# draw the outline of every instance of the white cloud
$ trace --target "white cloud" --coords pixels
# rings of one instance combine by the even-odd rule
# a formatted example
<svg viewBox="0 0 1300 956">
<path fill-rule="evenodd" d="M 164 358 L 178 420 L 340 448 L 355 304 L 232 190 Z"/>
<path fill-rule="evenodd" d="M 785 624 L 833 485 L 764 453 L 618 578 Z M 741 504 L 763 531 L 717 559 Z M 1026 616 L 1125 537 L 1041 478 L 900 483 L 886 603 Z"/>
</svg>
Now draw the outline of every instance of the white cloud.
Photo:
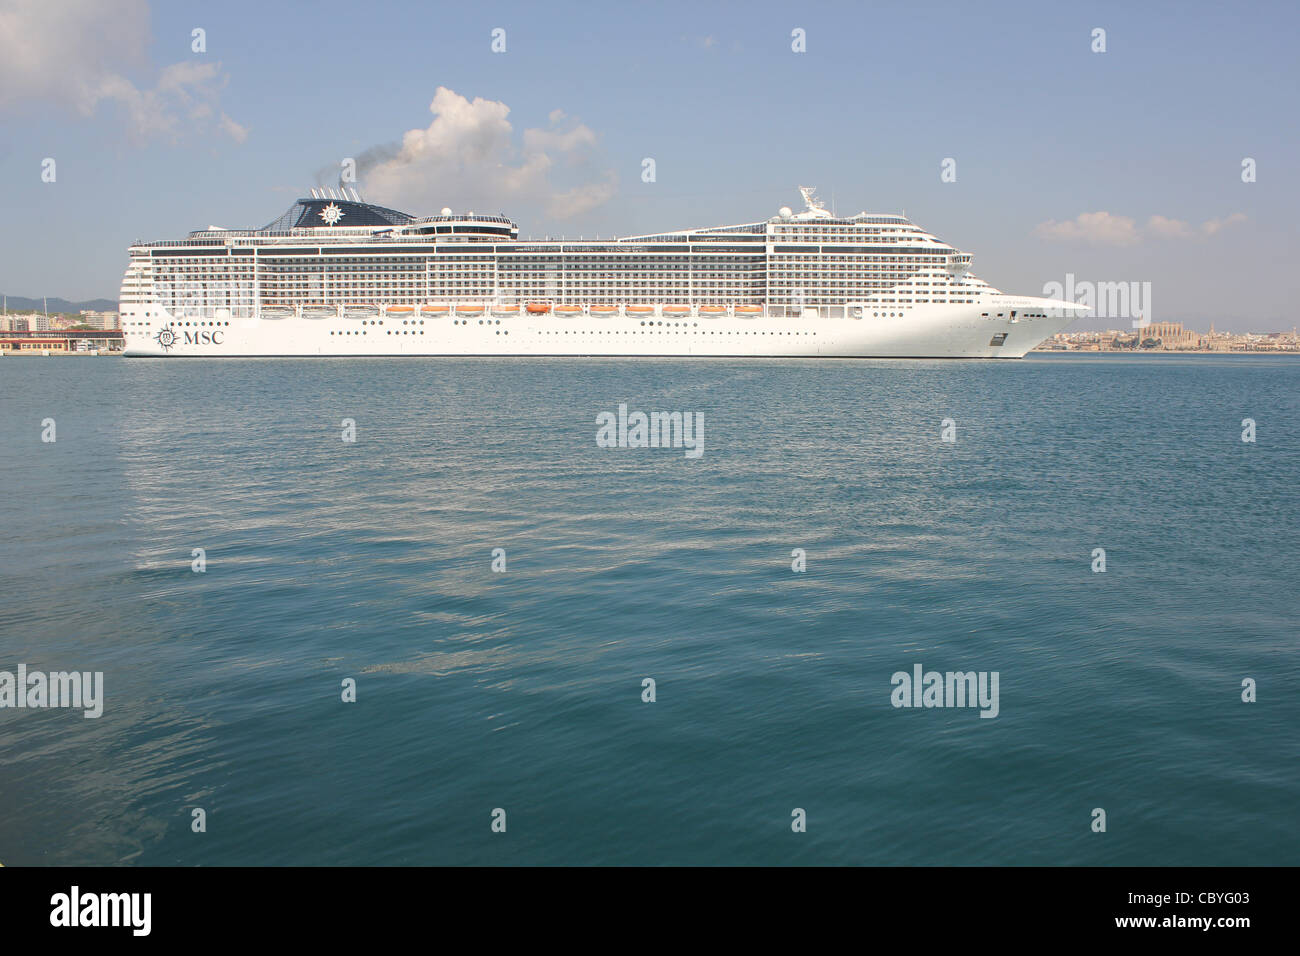
<svg viewBox="0 0 1300 956">
<path fill-rule="evenodd" d="M 1195 235 L 1197 231 L 1185 221 L 1168 218 L 1158 214 L 1150 217 L 1147 226 L 1148 231 L 1155 236 L 1166 238 L 1187 238 Z"/>
<path fill-rule="evenodd" d="M 614 195 L 616 184 L 612 172 L 604 180 L 568 190 L 554 195 L 548 202 L 548 211 L 557 218 L 574 218 L 602 205 Z"/>
<path fill-rule="evenodd" d="M 1061 222 L 1050 220 L 1039 225 L 1034 232 L 1040 237 L 1053 240 L 1079 240 L 1089 242 L 1124 245 L 1136 242 L 1138 238 L 1138 231 L 1134 220 L 1128 217 L 1115 215 L 1104 211 L 1092 213 L 1083 213 L 1073 220 Z"/>
<path fill-rule="evenodd" d="M 220 109 L 219 98 L 227 79 L 219 64 L 200 57 L 181 61 L 157 71 L 154 85 L 139 86 L 127 77 L 155 72 L 146 55 L 150 15 L 145 0 L 58 0 L 8 0 L 0 13 L 0 110 L 15 110 L 52 104 L 89 118 L 107 103 L 123 110 L 129 133 L 138 138 L 162 137 L 173 141 L 214 130 L 242 142 L 248 132 Z"/>
<path fill-rule="evenodd" d="M 1241 213 L 1234 213 L 1226 217 L 1208 220 L 1202 223 L 1199 228 L 1195 227 L 1184 221 L 1171 219 L 1158 215 L 1153 215 L 1148 222 L 1148 229 L 1153 235 L 1163 238 L 1193 238 L 1199 236 L 1213 236 L 1228 226 L 1246 221 L 1247 217 Z"/>
<path fill-rule="evenodd" d="M 612 170 L 596 167 L 597 134 L 559 109 L 550 112 L 546 128 L 526 128 L 516 140 L 506 103 L 480 98 L 470 99 L 442 86 L 438 88 L 429 107 L 434 118 L 428 127 L 407 130 L 396 147 L 375 147 L 358 156 L 358 171 L 369 199 L 418 213 L 448 205 L 463 211 L 468 206 L 482 212 L 512 209 L 520 205 L 536 208 L 555 218 L 573 218 L 607 201 L 614 193 L 616 180 Z"/>
<path fill-rule="evenodd" d="M 238 123 L 224 113 L 221 113 L 220 126 L 223 132 L 235 141 L 239 143 L 246 141 L 248 134 L 247 128 Z"/>
<path fill-rule="evenodd" d="M 1061 222 L 1050 220 L 1037 226 L 1034 233 L 1042 238 L 1060 241 L 1081 241 L 1106 244 L 1129 245 L 1146 238 L 1185 239 L 1214 235 L 1226 227 L 1246 220 L 1245 214 L 1235 213 L 1221 219 L 1208 220 L 1197 227 L 1185 221 L 1156 214 L 1149 218 L 1144 229 L 1139 230 L 1134 219 L 1103 211 L 1081 214 L 1073 220 Z"/>
<path fill-rule="evenodd" d="M 1212 236 L 1228 226 L 1243 222 L 1247 219 L 1246 215 L 1241 213 L 1234 213 L 1222 219 L 1212 219 L 1202 223 L 1201 229 L 1204 234 L 1208 236 Z"/>
</svg>

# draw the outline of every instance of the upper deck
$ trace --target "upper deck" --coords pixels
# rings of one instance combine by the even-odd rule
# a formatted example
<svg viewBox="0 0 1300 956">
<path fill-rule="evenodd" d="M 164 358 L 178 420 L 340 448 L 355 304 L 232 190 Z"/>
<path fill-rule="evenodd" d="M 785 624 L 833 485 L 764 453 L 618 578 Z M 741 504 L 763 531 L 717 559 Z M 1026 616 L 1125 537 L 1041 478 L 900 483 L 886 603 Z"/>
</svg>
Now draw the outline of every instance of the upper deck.
<svg viewBox="0 0 1300 956">
<path fill-rule="evenodd" d="M 664 245 L 699 246 L 724 251 L 719 244 L 732 243 L 736 252 L 761 252 L 774 244 L 797 245 L 868 242 L 873 246 L 910 247 L 935 252 L 927 246 L 935 243 L 948 253 L 957 251 L 901 216 L 861 213 L 851 217 L 838 217 L 825 210 L 806 191 L 807 210 L 796 214 L 786 206 L 770 219 L 734 225 L 696 228 L 604 239 L 552 237 L 519 239 L 519 226 L 505 215 L 457 214 L 447 207 L 435 216 L 419 217 L 362 200 L 357 192 L 344 189 L 314 189 L 311 196 L 297 200 L 286 212 L 260 229 L 230 229 L 214 226 L 190 232 L 185 239 L 136 242 L 131 247 L 142 249 L 247 246 L 282 247 L 390 243 L 401 245 L 472 242 L 506 243 L 516 247 L 528 246 L 540 252 L 619 251 L 629 245 L 668 252 Z"/>
</svg>

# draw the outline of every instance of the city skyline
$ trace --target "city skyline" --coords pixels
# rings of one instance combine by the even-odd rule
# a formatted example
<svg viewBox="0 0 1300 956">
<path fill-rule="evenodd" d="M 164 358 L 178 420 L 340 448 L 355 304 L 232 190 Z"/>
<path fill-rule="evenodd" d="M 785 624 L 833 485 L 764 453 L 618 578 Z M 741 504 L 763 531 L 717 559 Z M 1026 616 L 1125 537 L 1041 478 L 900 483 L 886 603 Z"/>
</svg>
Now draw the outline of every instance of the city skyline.
<svg viewBox="0 0 1300 956">
<path fill-rule="evenodd" d="M 1296 255 L 1297 189 L 1280 173 L 1295 161 L 1296 138 L 1286 101 L 1297 71 L 1285 44 L 1297 11 L 1277 5 L 1265 19 L 1203 5 L 1136 11 L 1109 3 L 1049 11 L 1014 5 L 977 13 L 958 6 L 794 9 L 766 4 L 735 11 L 672 5 L 650 9 L 500 8 L 485 12 L 384 3 L 358 23 L 347 6 L 323 3 L 309 17 L 294 9 L 126 3 L 110 12 L 75 3 L 52 10 L 21 0 L 0 13 L 0 165 L 12 188 L 0 288 L 12 295 L 115 299 L 130 241 L 175 237 L 207 226 L 260 227 L 314 186 L 333 185 L 348 158 L 366 198 L 422 215 L 449 207 L 504 213 L 519 222 L 521 235 L 625 235 L 765 217 L 797 200 L 796 185 L 813 183 L 840 212 L 900 213 L 975 255 L 974 272 L 1000 288 L 1035 291 L 1073 276 L 1096 283 L 1150 283 L 1153 320 L 1240 331 L 1288 330 L 1295 323 L 1276 270 Z M 932 37 L 931 49 L 895 48 L 895 35 Z M 1074 330 L 1115 326 L 1114 316 L 1076 321 Z M 364 69 L 332 69 L 341 59 L 367 63 Z M 1253 160 L 1255 182 L 1242 181 L 1245 160 Z M 42 181 L 45 160 L 53 159 L 55 181 Z M 239 28 L 252 15 L 260 25 L 254 36 Z M 646 159 L 654 160 L 654 182 L 643 182 Z M 1092 52 L 1103 29 L 1106 52 Z"/>
</svg>

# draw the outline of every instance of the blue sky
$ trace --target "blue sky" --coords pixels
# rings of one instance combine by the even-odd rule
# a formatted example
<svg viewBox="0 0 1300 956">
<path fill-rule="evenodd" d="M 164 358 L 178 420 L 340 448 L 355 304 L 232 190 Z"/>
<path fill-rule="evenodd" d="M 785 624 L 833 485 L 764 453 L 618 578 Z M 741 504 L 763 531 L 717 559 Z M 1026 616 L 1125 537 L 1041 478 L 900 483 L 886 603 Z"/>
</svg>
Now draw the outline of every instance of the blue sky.
<svg viewBox="0 0 1300 956">
<path fill-rule="evenodd" d="M 1073 272 L 1077 280 L 1152 282 L 1153 319 L 1269 331 L 1296 325 L 1287 282 L 1298 256 L 1297 4 L 1145 3 L 477 3 L 111 2 L 0 0 L 0 168 L 8 185 L 0 234 L 0 291 L 13 295 L 115 298 L 131 240 L 176 237 L 205 225 L 261 226 L 317 182 L 332 181 L 342 157 L 379 157 L 358 176 L 363 194 L 421 215 L 445 205 L 512 215 L 525 235 L 612 235 L 761 219 L 797 201 L 796 184 L 811 184 L 841 212 L 900 212 L 975 256 L 975 272 L 1006 291 L 1033 293 Z M 957 181 L 940 182 L 940 165 L 955 158 Z M 41 182 L 42 160 L 56 160 L 56 182 Z M 438 122 L 429 109 L 440 87 L 447 112 Z M 1241 162 L 1257 162 L 1257 182 L 1242 183 Z M 492 29 L 505 29 L 506 52 L 492 53 Z M 206 53 L 191 51 L 193 28 L 206 31 Z M 806 53 L 791 51 L 794 28 L 806 31 Z M 656 182 L 640 180 L 645 157 L 655 159 Z M 1106 30 L 1106 53 L 1091 52 L 1097 27 Z"/>
</svg>

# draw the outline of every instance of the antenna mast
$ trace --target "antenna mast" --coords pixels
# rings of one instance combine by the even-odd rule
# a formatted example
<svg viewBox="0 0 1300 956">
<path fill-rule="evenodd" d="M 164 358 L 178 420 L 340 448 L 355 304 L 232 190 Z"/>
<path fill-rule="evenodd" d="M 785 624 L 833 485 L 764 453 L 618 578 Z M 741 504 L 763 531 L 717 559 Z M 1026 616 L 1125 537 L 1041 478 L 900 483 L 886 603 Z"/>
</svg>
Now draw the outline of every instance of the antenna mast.
<svg viewBox="0 0 1300 956">
<path fill-rule="evenodd" d="M 798 187 L 806 206 L 809 211 L 816 211 L 821 210 L 821 205 L 816 196 L 816 187 L 809 187 L 801 186 Z"/>
</svg>

